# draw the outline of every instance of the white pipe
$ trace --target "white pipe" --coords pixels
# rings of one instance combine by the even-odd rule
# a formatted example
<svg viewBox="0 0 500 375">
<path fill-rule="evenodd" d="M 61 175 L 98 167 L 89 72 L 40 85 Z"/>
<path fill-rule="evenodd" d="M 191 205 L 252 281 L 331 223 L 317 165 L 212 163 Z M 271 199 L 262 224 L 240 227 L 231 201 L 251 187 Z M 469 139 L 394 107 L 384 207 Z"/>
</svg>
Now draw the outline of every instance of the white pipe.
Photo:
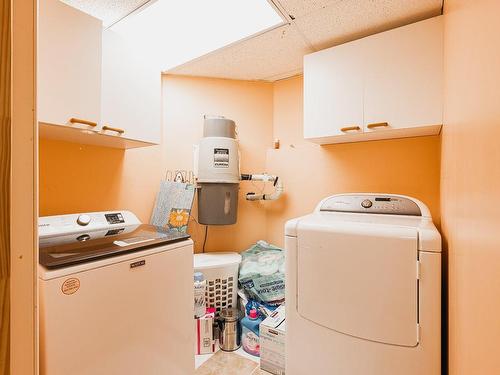
<svg viewBox="0 0 500 375">
<path fill-rule="evenodd" d="M 263 194 L 247 193 L 246 199 L 250 201 L 265 200 L 275 200 L 279 198 L 282 194 L 284 192 L 284 188 L 282 183 L 280 179 L 276 176 L 264 174 L 254 174 L 250 175 L 245 175 L 245 180 L 259 181 L 270 182 L 275 182 L 275 189 L 273 193 L 269 194 Z"/>
<path fill-rule="evenodd" d="M 265 174 L 254 174 L 250 175 L 250 180 L 255 181 L 274 182 L 274 181 L 279 178 L 276 176 Z"/>
</svg>

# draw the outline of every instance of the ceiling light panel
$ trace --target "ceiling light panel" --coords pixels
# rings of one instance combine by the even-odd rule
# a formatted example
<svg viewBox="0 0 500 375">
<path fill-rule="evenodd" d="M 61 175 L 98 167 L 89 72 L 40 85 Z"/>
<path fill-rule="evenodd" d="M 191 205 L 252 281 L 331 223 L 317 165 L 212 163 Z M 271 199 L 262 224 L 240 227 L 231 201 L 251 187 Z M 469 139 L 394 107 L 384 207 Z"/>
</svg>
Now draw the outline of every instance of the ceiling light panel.
<svg viewBox="0 0 500 375">
<path fill-rule="evenodd" d="M 158 65 L 160 69 L 164 71 L 205 54 L 283 23 L 283 19 L 267 0 L 181 0 L 158 0 L 144 9 L 129 16 L 112 26 L 110 30 L 119 34 L 132 43 L 139 53 L 144 53 L 151 57 Z"/>
</svg>

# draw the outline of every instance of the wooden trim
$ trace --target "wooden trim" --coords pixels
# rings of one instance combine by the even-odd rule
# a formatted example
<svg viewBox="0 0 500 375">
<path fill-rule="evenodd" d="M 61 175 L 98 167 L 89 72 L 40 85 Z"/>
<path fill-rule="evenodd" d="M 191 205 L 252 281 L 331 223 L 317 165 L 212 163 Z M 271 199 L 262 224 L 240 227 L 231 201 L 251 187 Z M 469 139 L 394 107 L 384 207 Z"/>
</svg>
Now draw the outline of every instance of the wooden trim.
<svg viewBox="0 0 500 375">
<path fill-rule="evenodd" d="M 21 1 L 11 0 L 11 21 L 12 27 L 11 50 L 12 56 L 11 75 L 12 79 L 11 104 L 11 175 L 10 198 L 10 246 L 11 250 L 10 265 L 11 276 L 10 291 L 11 302 L 10 311 L 11 320 L 10 373 L 14 375 L 34 375 L 38 373 L 37 315 L 36 310 L 37 302 L 37 281 L 38 249 L 37 223 L 38 211 L 38 180 L 37 172 L 38 164 L 36 108 L 36 48 L 37 0 L 25 0 Z"/>
<path fill-rule="evenodd" d="M 8 375 L 10 371 L 10 180 L 11 146 L 10 142 L 11 132 L 11 56 L 10 1 L 3 1 L 0 5 L 0 375 Z"/>
</svg>

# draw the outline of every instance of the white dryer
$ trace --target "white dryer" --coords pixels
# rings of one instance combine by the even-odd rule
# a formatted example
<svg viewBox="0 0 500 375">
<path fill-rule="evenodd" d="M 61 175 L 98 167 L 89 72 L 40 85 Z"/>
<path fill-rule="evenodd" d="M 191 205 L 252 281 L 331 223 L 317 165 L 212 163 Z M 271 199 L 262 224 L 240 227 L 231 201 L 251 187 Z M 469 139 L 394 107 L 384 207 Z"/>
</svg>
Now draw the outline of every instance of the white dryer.
<svg viewBox="0 0 500 375">
<path fill-rule="evenodd" d="M 286 349 L 286 371 L 288 375 L 320 374 L 359 375 L 437 375 L 441 373 L 441 237 L 433 223 L 429 210 L 422 202 L 406 196 L 382 194 L 342 194 L 329 197 L 320 202 L 313 214 L 287 221 L 285 233 L 287 285 L 286 301 L 287 326 Z"/>
</svg>

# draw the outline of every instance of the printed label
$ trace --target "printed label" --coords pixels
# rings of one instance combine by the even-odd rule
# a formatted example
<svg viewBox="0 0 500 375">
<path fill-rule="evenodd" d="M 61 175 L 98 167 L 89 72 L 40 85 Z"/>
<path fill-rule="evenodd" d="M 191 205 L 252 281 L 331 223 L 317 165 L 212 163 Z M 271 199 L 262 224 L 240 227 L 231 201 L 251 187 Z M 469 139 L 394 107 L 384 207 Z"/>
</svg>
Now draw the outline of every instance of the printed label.
<svg viewBox="0 0 500 375">
<path fill-rule="evenodd" d="M 70 278 L 66 280 L 62 284 L 61 288 L 62 292 L 66 295 L 71 295 L 75 293 L 79 290 L 80 286 L 80 280 L 76 278 Z"/>
<path fill-rule="evenodd" d="M 260 347 L 259 338 L 255 333 L 251 331 L 246 328 L 243 329 L 242 340 L 242 345 L 245 351 L 251 354 L 255 355 L 259 355 L 260 351 Z"/>
<path fill-rule="evenodd" d="M 217 168 L 229 168 L 229 149 L 223 148 L 214 148 L 214 167 Z"/>
<path fill-rule="evenodd" d="M 130 264 L 130 268 L 136 268 L 142 266 L 143 266 L 147 263 L 146 262 L 145 260 L 139 260 L 141 261 L 137 261 Z"/>
</svg>

